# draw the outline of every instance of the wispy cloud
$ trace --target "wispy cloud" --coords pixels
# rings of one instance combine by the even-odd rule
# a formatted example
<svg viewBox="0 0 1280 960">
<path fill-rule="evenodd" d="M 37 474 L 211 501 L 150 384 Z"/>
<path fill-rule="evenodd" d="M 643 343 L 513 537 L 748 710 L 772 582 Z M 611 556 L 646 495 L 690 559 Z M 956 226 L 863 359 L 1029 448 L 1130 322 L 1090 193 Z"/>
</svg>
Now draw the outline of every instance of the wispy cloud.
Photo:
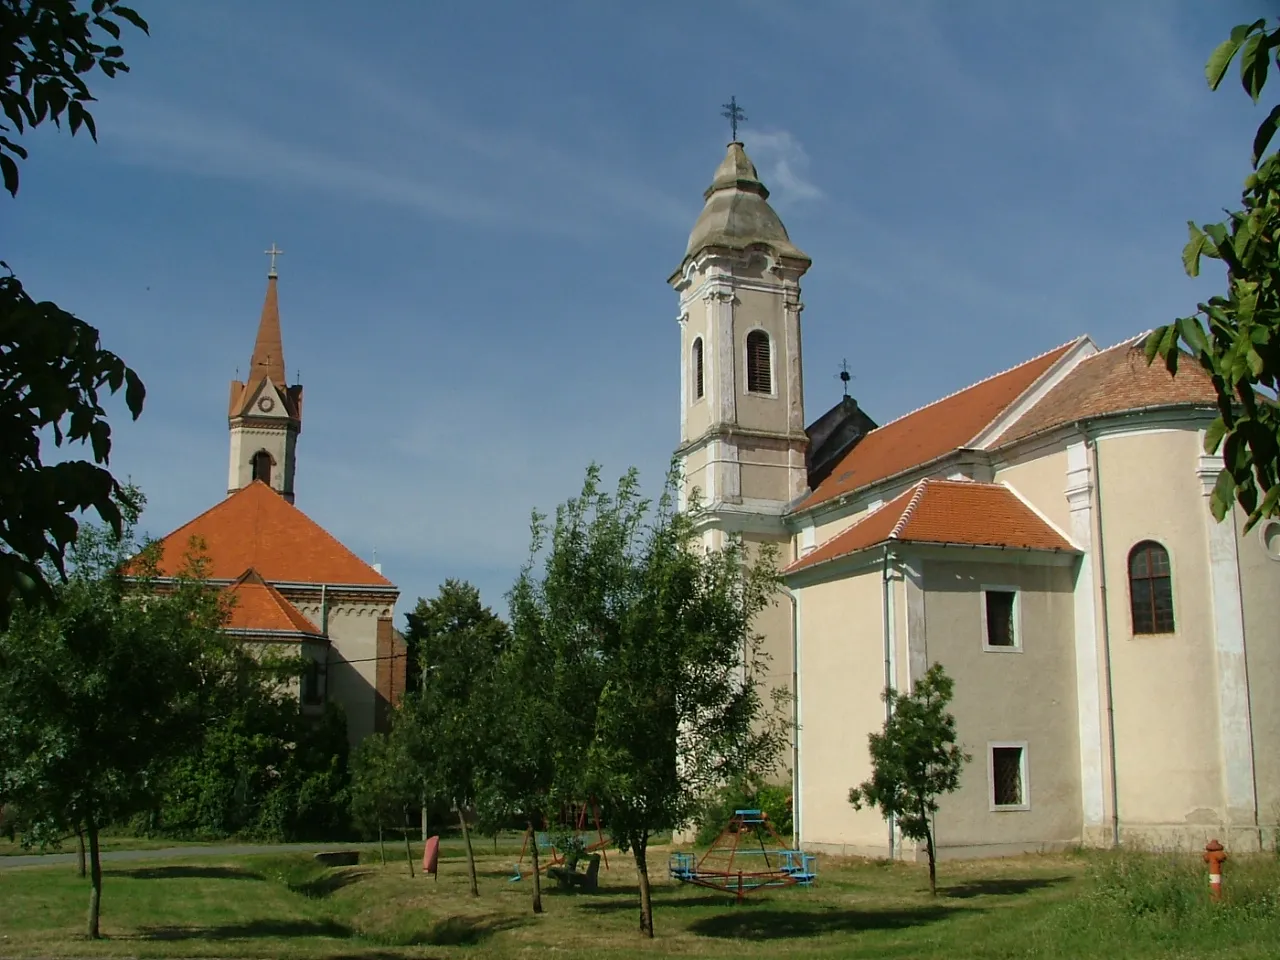
<svg viewBox="0 0 1280 960">
<path fill-rule="evenodd" d="M 808 178 L 809 158 L 800 142 L 790 133 L 784 130 L 752 132 L 749 136 L 749 150 L 766 184 L 777 196 L 781 203 L 818 199 L 824 195 L 819 187 Z"/>
</svg>

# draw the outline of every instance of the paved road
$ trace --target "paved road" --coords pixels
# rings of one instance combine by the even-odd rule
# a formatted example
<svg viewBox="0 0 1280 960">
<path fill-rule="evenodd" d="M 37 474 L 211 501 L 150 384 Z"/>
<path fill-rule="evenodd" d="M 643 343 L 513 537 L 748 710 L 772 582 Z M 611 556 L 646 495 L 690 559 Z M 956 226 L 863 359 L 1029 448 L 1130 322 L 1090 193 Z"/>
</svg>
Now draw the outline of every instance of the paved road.
<svg viewBox="0 0 1280 960">
<path fill-rule="evenodd" d="M 188 846 L 142 850 L 127 850 L 105 851 L 100 854 L 101 862 L 147 860 L 197 856 L 239 856 L 259 854 L 312 852 L 349 849 L 376 848 L 377 843 L 328 844 L 312 843 L 297 844 Z M 0 869 L 26 866 L 72 864 L 77 860 L 77 852 L 68 853 L 0 856 Z"/>
</svg>

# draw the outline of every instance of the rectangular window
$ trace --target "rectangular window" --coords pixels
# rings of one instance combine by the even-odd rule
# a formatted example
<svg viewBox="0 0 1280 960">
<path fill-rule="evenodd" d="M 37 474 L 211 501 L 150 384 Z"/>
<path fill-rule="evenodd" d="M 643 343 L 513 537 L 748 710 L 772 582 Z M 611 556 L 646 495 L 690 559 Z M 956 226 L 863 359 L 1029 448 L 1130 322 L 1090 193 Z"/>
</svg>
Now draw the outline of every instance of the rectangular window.
<svg viewBox="0 0 1280 960">
<path fill-rule="evenodd" d="M 994 650 L 1013 651 L 1020 649 L 1020 639 L 1018 626 L 1018 592 L 1012 588 L 983 586 L 982 591 L 982 620 L 984 649 Z"/>
<path fill-rule="evenodd" d="M 990 744 L 989 749 L 989 772 L 991 809 L 996 810 L 1024 810 L 1029 808 L 1027 784 L 1026 753 L 1026 744 Z"/>
<path fill-rule="evenodd" d="M 323 700 L 323 692 L 321 682 L 321 672 L 319 663 L 313 660 L 309 660 L 306 665 L 301 680 L 301 700 L 304 705 L 312 706 L 321 704 Z"/>
</svg>

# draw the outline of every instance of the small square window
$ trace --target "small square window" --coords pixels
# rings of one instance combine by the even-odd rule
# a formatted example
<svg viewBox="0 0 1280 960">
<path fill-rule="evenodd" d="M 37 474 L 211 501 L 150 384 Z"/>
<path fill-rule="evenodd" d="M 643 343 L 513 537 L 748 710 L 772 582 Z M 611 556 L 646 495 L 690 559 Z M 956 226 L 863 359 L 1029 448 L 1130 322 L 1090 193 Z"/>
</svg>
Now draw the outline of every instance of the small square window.
<svg viewBox="0 0 1280 960">
<path fill-rule="evenodd" d="M 1025 756 L 1025 745 L 991 745 L 990 750 L 990 780 L 992 809 L 1028 809 Z"/>
<path fill-rule="evenodd" d="M 982 593 L 983 648 L 1010 651 L 1016 651 L 1021 647 L 1018 626 L 1018 593 L 1012 588 L 984 587 Z"/>
</svg>

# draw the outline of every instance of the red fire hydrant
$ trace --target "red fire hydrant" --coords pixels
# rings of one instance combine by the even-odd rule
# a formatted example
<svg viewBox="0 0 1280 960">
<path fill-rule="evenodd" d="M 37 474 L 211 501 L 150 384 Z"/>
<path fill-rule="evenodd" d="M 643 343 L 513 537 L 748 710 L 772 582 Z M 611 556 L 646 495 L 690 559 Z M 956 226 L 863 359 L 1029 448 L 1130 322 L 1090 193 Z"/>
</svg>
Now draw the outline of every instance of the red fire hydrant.
<svg viewBox="0 0 1280 960">
<path fill-rule="evenodd" d="M 1206 846 L 1203 858 L 1209 867 L 1210 898 L 1214 901 L 1220 901 L 1222 894 L 1222 865 L 1228 858 L 1223 846 L 1217 839 L 1212 839 Z"/>
</svg>

